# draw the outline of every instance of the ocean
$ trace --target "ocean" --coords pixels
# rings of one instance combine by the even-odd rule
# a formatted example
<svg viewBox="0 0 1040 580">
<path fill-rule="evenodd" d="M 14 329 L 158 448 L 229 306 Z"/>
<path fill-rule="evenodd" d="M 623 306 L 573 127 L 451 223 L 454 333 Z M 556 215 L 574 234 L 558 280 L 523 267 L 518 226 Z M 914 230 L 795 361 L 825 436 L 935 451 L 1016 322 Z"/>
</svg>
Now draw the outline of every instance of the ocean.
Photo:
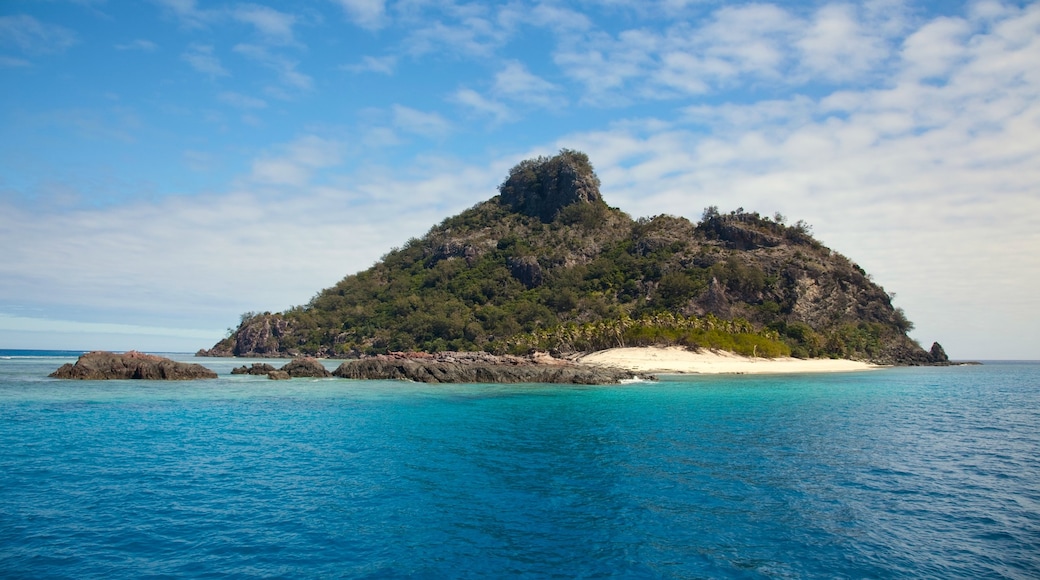
<svg viewBox="0 0 1040 580">
<path fill-rule="evenodd" d="M 784 376 L 687 376 L 618 386 L 438 385 L 333 379 L 278 381 L 228 374 L 242 360 L 175 358 L 204 364 L 222 375 L 218 380 L 175 383 L 143 381 L 76 382 L 47 379 L 46 375 L 78 354 L 0 351 L 0 577 L 7 578 L 300 578 L 1020 578 L 1040 578 L 1040 363 L 993 362 L 981 366 L 888 369 L 854 373 Z"/>
</svg>

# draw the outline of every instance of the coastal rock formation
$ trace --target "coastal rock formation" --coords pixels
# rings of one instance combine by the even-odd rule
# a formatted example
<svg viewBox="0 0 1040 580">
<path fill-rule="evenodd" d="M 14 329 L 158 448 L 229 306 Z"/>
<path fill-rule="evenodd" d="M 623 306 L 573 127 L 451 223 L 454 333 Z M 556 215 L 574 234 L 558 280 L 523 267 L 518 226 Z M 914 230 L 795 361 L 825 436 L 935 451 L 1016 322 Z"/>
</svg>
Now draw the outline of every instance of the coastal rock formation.
<svg viewBox="0 0 1040 580">
<path fill-rule="evenodd" d="M 48 376 L 53 378 L 87 380 L 128 379 L 163 380 L 188 380 L 217 378 L 217 374 L 198 364 L 176 362 L 168 358 L 131 351 L 120 354 L 103 351 L 93 351 L 80 356 L 75 364 L 65 364 Z"/>
<path fill-rule="evenodd" d="M 267 363 L 254 363 L 250 366 L 243 365 L 232 370 L 231 374 L 236 375 L 243 374 L 247 375 L 264 376 L 273 379 L 306 378 L 326 378 L 331 377 L 332 373 L 328 371 L 320 361 L 312 357 L 300 357 L 295 359 L 278 369 Z"/>
<path fill-rule="evenodd" d="M 244 365 L 236 368 L 231 371 L 232 376 L 241 374 L 250 375 L 265 376 L 272 372 L 277 370 L 275 367 L 267 363 L 254 363 L 249 367 Z"/>
<path fill-rule="evenodd" d="M 943 348 L 938 342 L 933 342 L 930 351 L 930 355 L 933 363 L 941 364 L 950 362 L 948 357 Z"/>
<path fill-rule="evenodd" d="M 484 353 L 424 353 L 397 353 L 367 357 L 342 363 L 333 374 L 338 377 L 352 379 L 407 380 L 426 383 L 518 383 L 595 384 L 616 384 L 622 380 L 638 378 L 634 373 L 620 369 L 592 367 L 577 365 L 549 357 L 531 357 L 497 356 Z"/>
<path fill-rule="evenodd" d="M 280 370 L 286 373 L 293 378 L 300 378 L 304 377 L 311 378 L 327 378 L 333 375 L 325 368 L 320 361 L 312 357 L 300 357 L 283 366 Z"/>
<path fill-rule="evenodd" d="M 289 334 L 290 323 L 281 316 L 267 312 L 262 314 L 251 313 L 243 316 L 243 324 L 235 334 L 233 341 L 228 340 L 222 341 L 210 349 L 200 349 L 195 355 L 202 357 L 236 357 L 279 358 L 293 355 L 285 352 L 282 348 L 283 339 Z"/>
</svg>

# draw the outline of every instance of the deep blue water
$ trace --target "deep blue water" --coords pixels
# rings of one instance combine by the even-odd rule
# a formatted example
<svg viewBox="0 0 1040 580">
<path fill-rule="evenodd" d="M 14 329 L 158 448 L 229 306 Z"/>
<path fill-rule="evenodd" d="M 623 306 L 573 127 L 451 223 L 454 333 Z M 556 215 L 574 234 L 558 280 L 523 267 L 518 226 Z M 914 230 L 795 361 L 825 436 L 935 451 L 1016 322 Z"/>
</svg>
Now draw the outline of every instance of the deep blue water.
<svg viewBox="0 0 1040 580">
<path fill-rule="evenodd" d="M 600 387 L 445 385 L 330 380 L 278 381 L 226 374 L 241 361 L 204 359 L 223 378 L 191 383 L 54 381 L 44 376 L 71 358 L 25 357 L 0 360 L 0 577 L 353 577 L 912 578 L 1040 578 L 1040 365 L 1027 363 L 944 368 L 902 368 L 860 373 L 793 376 L 669 378 L 658 383 Z"/>
</svg>

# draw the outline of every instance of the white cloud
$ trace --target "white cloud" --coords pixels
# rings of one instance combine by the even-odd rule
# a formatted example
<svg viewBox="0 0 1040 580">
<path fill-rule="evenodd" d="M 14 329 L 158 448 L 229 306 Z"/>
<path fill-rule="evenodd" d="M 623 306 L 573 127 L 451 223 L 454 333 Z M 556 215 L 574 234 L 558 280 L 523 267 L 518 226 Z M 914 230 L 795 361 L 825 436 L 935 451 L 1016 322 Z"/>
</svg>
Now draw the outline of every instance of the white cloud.
<svg viewBox="0 0 1040 580">
<path fill-rule="evenodd" d="M 46 54 L 61 53 L 78 42 L 75 32 L 61 26 L 42 22 L 29 15 L 12 15 L 10 16 L 0 16 L 0 45 L 13 46 L 28 54 Z"/>
<path fill-rule="evenodd" d="M 487 98 L 476 91 L 466 88 L 461 88 L 453 96 L 452 100 L 480 114 L 490 116 L 498 123 L 505 122 L 516 117 L 509 107 L 500 102 L 493 100 Z"/>
<path fill-rule="evenodd" d="M 435 52 L 442 52 L 480 57 L 488 57 L 507 42 L 512 32 L 503 28 L 502 24 L 494 20 L 493 15 L 485 14 L 483 9 L 471 4 L 470 10 L 460 17 L 455 14 L 448 24 L 440 20 L 429 21 L 425 18 L 417 22 L 417 26 L 407 40 L 408 51 L 415 57 Z"/>
<path fill-rule="evenodd" d="M 181 58 L 192 66 L 196 70 L 213 78 L 223 76 L 227 76 L 230 74 L 223 66 L 218 58 L 214 55 L 212 46 L 192 43 L 188 48 L 187 51 L 182 54 Z"/>
<path fill-rule="evenodd" d="M 663 54 L 661 58 L 662 67 L 652 76 L 655 84 L 661 87 L 678 90 L 681 94 L 696 95 L 708 93 L 712 87 L 703 79 L 708 76 L 717 76 L 719 72 L 718 61 L 710 62 L 687 52 L 677 51 Z M 674 96 L 673 92 L 656 92 L 658 96 L 669 97 Z"/>
<path fill-rule="evenodd" d="M 919 18 L 914 14 L 920 10 L 920 6 L 913 0 L 863 0 L 861 7 L 863 19 L 869 29 L 873 30 L 876 35 L 890 38 L 904 35 L 915 26 L 919 24 Z"/>
<path fill-rule="evenodd" d="M 587 93 L 584 100 L 597 103 L 626 102 L 630 96 L 625 88 L 628 83 L 644 77 L 652 72 L 660 39 L 654 35 L 643 32 L 625 31 L 616 40 L 602 33 L 592 35 L 588 42 L 559 50 L 553 56 L 555 63 L 574 79 L 585 85 Z"/>
<path fill-rule="evenodd" d="M 588 42 L 560 50 L 554 56 L 555 61 L 572 77 L 587 86 L 585 101 L 597 104 L 618 105 L 637 100 L 656 100 L 688 95 L 699 95 L 716 89 L 721 81 L 726 81 L 741 72 L 741 66 L 734 65 L 734 56 L 740 51 L 727 45 L 743 45 L 747 43 L 723 39 L 714 34 L 711 23 L 701 30 L 680 23 L 665 31 L 635 29 L 622 31 L 615 38 L 599 33 L 590 36 Z"/>
<path fill-rule="evenodd" d="M 314 135 L 306 135 L 280 148 L 277 154 L 269 154 L 254 160 L 249 181 L 253 184 L 269 186 L 285 186 L 302 187 L 309 184 L 315 171 L 336 166 L 341 162 L 344 146 L 339 142 Z"/>
<path fill-rule="evenodd" d="M 849 83 L 861 86 L 877 78 L 891 60 L 906 23 L 904 0 L 874 0 L 859 4 L 825 4 L 807 17 L 781 3 L 758 3 L 723 5 L 699 20 L 679 20 L 667 28 L 632 28 L 611 34 L 596 30 L 562 36 L 553 56 L 556 64 L 570 77 L 586 87 L 585 102 L 604 105 L 628 104 L 633 101 L 671 99 L 717 93 L 737 87 L 750 89 L 838 83 Z"/>
<path fill-rule="evenodd" d="M 364 56 L 359 64 L 343 65 L 342 69 L 357 73 L 372 72 L 388 75 L 393 75 L 397 62 L 397 58 L 393 56 L 376 57 L 368 56 Z"/>
<path fill-rule="evenodd" d="M 517 115 L 503 100 L 539 108 L 560 109 L 568 105 L 561 88 L 531 73 L 523 63 L 514 60 L 506 62 L 503 68 L 496 73 L 490 92 L 493 98 L 482 94 L 470 88 L 460 88 L 452 95 L 451 100 L 462 105 L 479 114 L 492 117 L 497 124 L 516 119 Z"/>
<path fill-rule="evenodd" d="M 945 77 L 955 65 L 959 64 L 967 55 L 967 48 L 962 40 L 971 32 L 967 22 L 961 19 L 949 18 L 940 18 L 925 25 L 908 37 L 903 43 L 902 58 L 905 72 L 913 78 L 922 79 Z"/>
<path fill-rule="evenodd" d="M 717 70 L 715 76 L 725 78 L 740 74 L 748 74 L 770 78 L 778 78 L 788 58 L 785 50 L 791 36 L 805 25 L 776 5 L 752 4 L 744 6 L 722 8 L 715 13 L 710 23 L 696 33 L 695 50 L 726 64 L 728 68 Z"/>
<path fill-rule="evenodd" d="M 451 130 L 451 124 L 438 113 L 428 113 L 400 105 L 394 105 L 392 109 L 394 126 L 404 131 L 426 137 L 437 138 L 447 135 Z"/>
<path fill-rule="evenodd" d="M 262 36 L 266 41 L 276 44 L 291 44 L 295 42 L 293 31 L 293 27 L 296 22 L 296 17 L 290 14 L 283 13 L 268 7 L 254 4 L 242 4 L 233 9 L 231 13 L 234 19 L 252 25 Z"/>
<path fill-rule="evenodd" d="M 1014 11 L 1012 7 L 999 0 L 977 0 L 969 5 L 968 8 L 971 18 L 980 21 L 987 21 L 1006 17 Z"/>
<path fill-rule="evenodd" d="M 179 20 L 182 25 L 188 28 L 202 28 L 221 17 L 217 11 L 198 8 L 196 0 L 153 0 L 163 7 L 170 13 Z"/>
<path fill-rule="evenodd" d="M 593 24 L 587 16 L 579 12 L 557 5 L 553 5 L 546 3 L 539 3 L 532 8 L 525 6 L 517 8 L 517 19 L 540 27 L 549 28 L 559 35 L 569 35 L 578 32 L 593 29 Z"/>
<path fill-rule="evenodd" d="M 273 53 L 263 47 L 249 44 L 240 44 L 233 47 L 235 52 L 253 60 L 274 71 L 278 74 L 280 82 L 284 85 L 294 89 L 307 91 L 313 88 L 313 79 L 308 75 L 297 70 L 298 62 L 282 55 Z"/>
<path fill-rule="evenodd" d="M 815 15 L 806 32 L 796 43 L 801 53 L 801 66 L 811 77 L 841 82 L 859 79 L 872 71 L 888 56 L 889 48 L 884 39 L 869 32 L 858 18 L 852 5 L 831 5 L 822 6 Z"/>
<path fill-rule="evenodd" d="M 385 0 L 332 0 L 336 3 L 341 6 L 348 16 L 352 20 L 360 27 L 368 29 L 377 29 L 383 26 L 385 18 Z"/>
<path fill-rule="evenodd" d="M 524 103 L 540 107 L 553 108 L 566 106 L 566 99 L 562 96 L 560 88 L 531 73 L 520 61 L 509 61 L 505 67 L 496 74 L 493 89 L 494 93 L 500 96 Z"/>
</svg>

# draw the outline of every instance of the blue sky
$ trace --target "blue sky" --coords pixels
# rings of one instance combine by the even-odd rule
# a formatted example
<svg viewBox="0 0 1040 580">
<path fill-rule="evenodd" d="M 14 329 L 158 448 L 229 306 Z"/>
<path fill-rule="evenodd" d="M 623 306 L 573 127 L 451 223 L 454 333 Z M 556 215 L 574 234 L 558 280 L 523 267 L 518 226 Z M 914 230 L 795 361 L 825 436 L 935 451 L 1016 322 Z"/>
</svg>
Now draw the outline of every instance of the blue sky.
<svg viewBox="0 0 1040 580">
<path fill-rule="evenodd" d="M 917 325 L 912 334 L 926 347 L 938 339 L 954 358 L 1040 358 L 1040 4 L 1035 2 L 890 0 L 782 2 L 627 0 L 468 2 L 460 0 L 315 0 L 311 2 L 81 1 L 4 0 L 0 13 L 0 348 L 92 348 L 191 351 L 214 344 L 247 311 L 279 311 L 298 304 L 451 215 L 491 197 L 512 164 L 565 147 L 586 151 L 597 169 L 606 201 L 636 217 L 665 213 L 697 219 L 708 204 L 806 220 L 821 241 L 862 265 Z"/>
</svg>

